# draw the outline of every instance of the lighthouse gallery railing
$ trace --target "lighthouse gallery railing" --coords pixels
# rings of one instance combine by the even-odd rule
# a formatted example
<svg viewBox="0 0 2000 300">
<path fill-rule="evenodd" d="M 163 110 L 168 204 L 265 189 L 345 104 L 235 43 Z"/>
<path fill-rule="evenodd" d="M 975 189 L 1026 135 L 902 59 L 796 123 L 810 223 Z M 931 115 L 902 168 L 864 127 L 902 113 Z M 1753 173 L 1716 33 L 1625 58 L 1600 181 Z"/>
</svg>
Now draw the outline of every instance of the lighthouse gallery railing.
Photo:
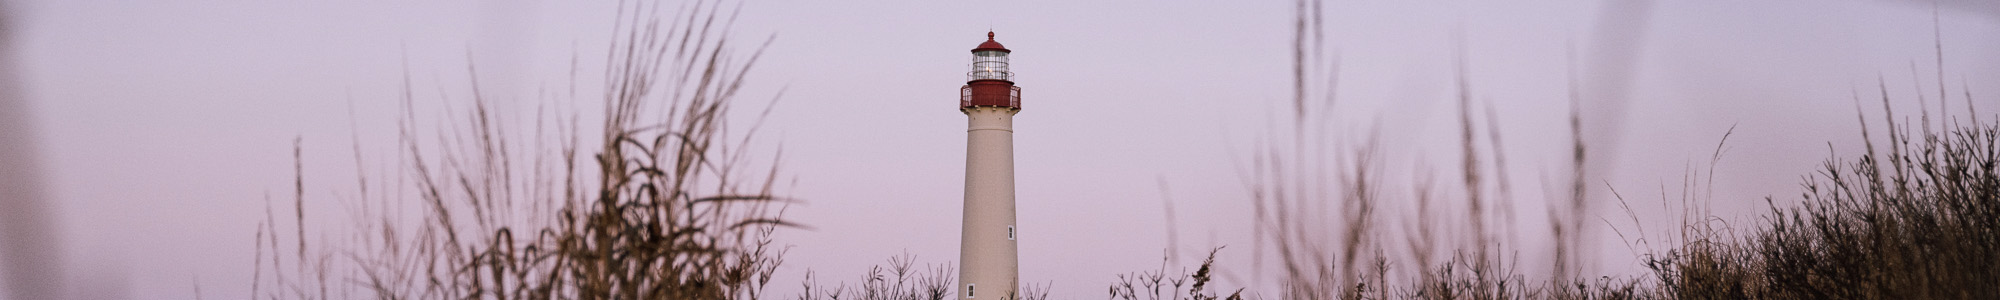
<svg viewBox="0 0 2000 300">
<path fill-rule="evenodd" d="M 961 108 L 974 106 L 975 102 L 983 104 L 997 102 L 996 99 L 975 99 L 971 85 L 966 85 L 961 87 Z M 1010 86 L 1010 91 L 1006 100 L 1007 106 L 1015 108 L 1020 108 L 1020 94 L 1021 88 L 1017 86 Z"/>
</svg>

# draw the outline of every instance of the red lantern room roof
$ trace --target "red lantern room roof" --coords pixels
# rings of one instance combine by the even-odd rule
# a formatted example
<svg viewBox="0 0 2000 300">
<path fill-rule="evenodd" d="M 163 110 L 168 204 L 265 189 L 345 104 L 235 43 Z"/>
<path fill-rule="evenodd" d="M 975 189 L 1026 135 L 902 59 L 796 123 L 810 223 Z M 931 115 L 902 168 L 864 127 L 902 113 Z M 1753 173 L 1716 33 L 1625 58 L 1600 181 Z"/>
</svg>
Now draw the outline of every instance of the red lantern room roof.
<svg viewBox="0 0 2000 300">
<path fill-rule="evenodd" d="M 977 48 L 970 50 L 974 52 L 994 50 L 1011 53 L 1011 50 L 1007 49 L 999 43 L 994 40 L 994 33 L 989 30 L 988 36 L 988 40 L 982 43 Z"/>
</svg>

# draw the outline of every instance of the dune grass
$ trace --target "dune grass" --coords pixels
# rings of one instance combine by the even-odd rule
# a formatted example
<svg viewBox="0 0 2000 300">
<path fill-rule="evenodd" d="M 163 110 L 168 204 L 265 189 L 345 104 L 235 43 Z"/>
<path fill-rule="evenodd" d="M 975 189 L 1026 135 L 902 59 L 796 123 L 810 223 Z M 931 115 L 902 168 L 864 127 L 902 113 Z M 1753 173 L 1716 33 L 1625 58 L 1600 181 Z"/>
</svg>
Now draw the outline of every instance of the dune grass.
<svg viewBox="0 0 2000 300">
<path fill-rule="evenodd" d="M 1377 137 L 1341 138 L 1325 126 L 1335 103 L 1339 61 L 1324 44 L 1320 0 L 1298 0 L 1293 38 L 1294 85 L 1291 120 L 1255 148 L 1245 180 L 1255 212 L 1258 248 L 1251 255 L 1275 255 L 1278 291 L 1251 291 L 1251 298 L 1311 299 L 2000 299 L 2000 175 L 1995 169 L 2000 163 L 2000 123 L 1964 123 L 1923 110 L 1918 126 L 1896 120 L 1886 88 L 1881 99 L 1889 135 L 1882 146 L 1867 129 L 1868 115 L 1859 114 L 1868 153 L 1852 157 L 1830 154 L 1821 170 L 1804 178 L 1798 205 L 1767 196 L 1771 209 L 1759 224 L 1731 226 L 1707 208 L 1714 195 L 1696 192 L 1713 185 L 1713 172 L 1734 129 L 1723 133 L 1705 171 L 1685 174 L 1684 197 L 1677 199 L 1684 209 L 1677 227 L 1658 240 L 1647 242 L 1643 228 L 1631 237 L 1610 227 L 1619 239 L 1641 239 L 1644 275 L 1592 275 L 1578 273 L 1579 245 L 1597 236 L 1583 236 L 1593 202 L 1614 201 L 1638 222 L 1622 194 L 1592 195 L 1583 166 L 1591 158 L 1581 137 L 1586 116 L 1573 108 L 1569 115 L 1571 168 L 1565 193 L 1549 202 L 1548 236 L 1553 237 L 1553 253 L 1545 254 L 1553 273 L 1533 279 L 1518 272 L 1520 258 L 1500 255 L 1523 251 L 1494 229 L 1493 214 L 1515 205 L 1505 192 L 1509 187 L 1500 135 L 1489 105 L 1482 129 L 1461 53 L 1456 88 L 1460 144 L 1455 178 L 1443 181 L 1424 171 L 1407 186 L 1394 186 L 1384 180 Z M 1384 202 L 1412 203 L 1416 210 L 1403 214 L 1379 209 Z M 1124 280 L 1112 285 L 1114 299 L 1133 299 L 1115 291 L 1131 286 Z M 1408 198 L 1383 196 L 1382 190 L 1412 190 Z M 1964 98 L 1969 116 L 1977 116 L 1969 90 Z M 1939 112 L 1946 108 L 1944 85 L 1939 84 Z M 1405 232 L 1386 231 L 1401 220 Z M 1572 104 L 1587 101 L 1572 93 Z"/>
<path fill-rule="evenodd" d="M 1802 205 L 1789 207 L 1774 206 L 1759 227 L 1737 236 L 1704 223 L 1691 226 L 1690 241 L 1647 259 L 1647 266 L 1655 272 L 1662 294 L 1676 298 L 1840 299 L 2000 299 L 2000 174 L 1994 167 L 2000 163 L 2000 125 L 1990 123 L 1948 124 L 1934 130 L 1927 123 L 1918 135 L 1890 121 L 1886 156 L 1876 150 L 1879 145 L 1870 142 L 1868 153 L 1854 158 L 1832 158 L 1803 182 Z"/>
<path fill-rule="evenodd" d="M 1407 186 L 1393 186 L 1385 179 L 1379 135 L 1344 140 L 1325 126 L 1336 102 L 1339 58 L 1327 52 L 1320 1 L 1298 0 L 1295 18 L 1293 115 L 1254 151 L 1245 180 L 1257 242 L 1248 253 L 1276 265 L 1277 291 L 1220 287 L 1215 250 L 1193 271 L 1168 267 L 1111 276 L 1106 297 L 1125 300 L 1302 299 L 2000 299 L 2000 149 L 2000 124 L 1933 121 L 1926 111 L 1918 133 L 1886 111 L 1887 142 L 1876 146 L 1861 114 L 1868 152 L 1858 157 L 1830 156 L 1821 171 L 1807 177 L 1797 207 L 1767 197 L 1772 208 L 1761 224 L 1731 227 L 1703 209 L 1684 217 L 1666 244 L 1639 257 L 1650 273 L 1636 276 L 1589 276 L 1576 268 L 1593 199 L 1615 200 L 1631 214 L 1622 195 L 1591 197 L 1583 166 L 1590 158 L 1581 136 L 1584 116 L 1573 107 L 1570 116 L 1569 170 L 1557 199 L 1547 199 L 1553 252 L 1545 254 L 1553 273 L 1533 279 L 1519 272 L 1521 247 L 1501 230 L 1520 230 L 1497 217 L 1515 206 L 1497 119 L 1489 103 L 1481 110 L 1461 59 L 1455 85 L 1459 144 L 1454 171 L 1422 173 Z M 749 131 L 737 132 L 730 117 L 742 86 L 760 51 L 738 51 L 729 33 L 734 8 L 717 1 L 692 1 L 673 7 L 644 2 L 622 6 L 606 66 L 601 132 L 587 145 L 576 117 L 542 112 L 532 135 L 523 135 L 476 87 L 458 125 L 435 133 L 419 132 L 408 85 L 398 148 L 402 169 L 393 178 L 358 179 L 361 220 L 345 239 L 308 241 L 308 224 L 302 174 L 298 179 L 288 223 L 271 206 L 258 229 L 254 298 L 509 299 L 777 299 L 764 291 L 785 254 L 770 235 L 789 224 L 781 217 L 786 200 L 773 191 L 777 168 L 750 168 Z M 906 254 L 871 269 L 857 281 L 820 285 L 820 277 L 809 272 L 798 300 L 874 299 L 935 300 L 955 298 L 951 263 L 920 264 Z M 1029 285 L 1004 299 L 1049 299 L 1047 285 Z M 1413 203 L 1414 211 L 1385 210 L 1383 202 Z M 410 218 L 392 202 L 419 203 Z M 1408 199 L 1391 197 L 1384 191 L 1410 191 Z"/>
<path fill-rule="evenodd" d="M 751 153 L 746 147 L 754 129 L 739 131 L 729 119 L 748 72 L 763 49 L 746 52 L 729 36 L 735 7 L 721 1 L 694 1 L 678 3 L 640 2 L 622 5 L 605 65 L 601 137 L 594 146 L 581 143 L 576 116 L 539 115 L 535 135 L 523 135 L 510 126 L 511 114 L 501 112 L 479 89 L 476 73 L 470 70 L 472 102 L 460 124 L 439 131 L 435 143 L 424 143 L 432 133 L 417 131 L 411 87 L 405 86 L 399 160 L 404 168 L 389 181 L 360 177 L 360 195 L 377 195 L 377 204 L 359 200 L 361 220 L 349 239 L 308 245 L 303 182 L 295 200 L 296 254 L 282 252 L 276 214 L 259 227 L 257 279 L 251 285 L 256 298 L 503 299 L 760 299 L 784 253 L 769 239 L 775 229 L 792 225 L 781 219 L 784 199 L 774 194 L 775 169 L 748 169 Z M 411 186 L 409 194 L 368 190 L 372 186 Z M 414 203 L 416 218 L 404 218 L 397 203 Z"/>
</svg>

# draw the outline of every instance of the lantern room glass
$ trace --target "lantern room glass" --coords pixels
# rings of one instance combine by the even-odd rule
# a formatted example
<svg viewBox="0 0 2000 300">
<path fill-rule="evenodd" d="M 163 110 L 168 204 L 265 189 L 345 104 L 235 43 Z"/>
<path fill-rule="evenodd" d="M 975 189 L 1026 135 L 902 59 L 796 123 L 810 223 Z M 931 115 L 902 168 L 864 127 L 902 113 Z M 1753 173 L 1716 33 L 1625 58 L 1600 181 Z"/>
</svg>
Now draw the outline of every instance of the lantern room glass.
<svg viewBox="0 0 2000 300">
<path fill-rule="evenodd" d="M 968 81 L 990 79 L 1011 81 L 1012 75 L 1008 68 L 1008 52 L 1004 51 L 990 50 L 986 51 L 978 51 L 974 52 L 975 58 L 972 66 L 973 70 L 968 73 Z"/>
</svg>

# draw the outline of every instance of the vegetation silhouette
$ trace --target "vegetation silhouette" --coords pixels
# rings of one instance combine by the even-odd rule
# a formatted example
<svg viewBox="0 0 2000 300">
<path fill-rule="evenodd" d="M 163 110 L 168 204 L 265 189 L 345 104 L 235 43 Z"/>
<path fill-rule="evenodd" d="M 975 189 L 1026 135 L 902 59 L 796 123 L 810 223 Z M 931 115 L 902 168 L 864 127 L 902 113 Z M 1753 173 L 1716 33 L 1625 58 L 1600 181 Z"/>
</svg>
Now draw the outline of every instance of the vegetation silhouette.
<svg viewBox="0 0 2000 300">
<path fill-rule="evenodd" d="M 1876 145 L 1865 114 L 1857 113 L 1868 152 L 1855 158 L 1830 154 L 1821 170 L 1803 180 L 1802 205 L 1781 207 L 1770 197 L 1771 212 L 1756 226 L 1733 227 L 1708 210 L 1715 169 L 1734 129 L 1723 133 L 1705 171 L 1686 173 L 1678 202 L 1683 209 L 1678 226 L 1655 242 L 1641 226 L 1632 237 L 1612 227 L 1618 238 L 1659 248 L 1640 256 L 1648 275 L 1583 277 L 1575 267 L 1590 205 L 1584 165 L 1588 162 L 1578 93 L 1571 92 L 1569 165 L 1560 199 L 1549 199 L 1548 234 L 1554 238 L 1549 278 L 1529 278 L 1518 271 L 1517 246 L 1497 218 L 1515 206 L 1494 108 L 1475 100 L 1461 49 L 1455 78 L 1458 139 L 1457 172 L 1440 178 L 1425 170 L 1407 186 L 1393 186 L 1384 176 L 1379 134 L 1346 140 L 1326 126 L 1336 103 L 1339 58 L 1326 47 L 1321 1 L 1297 0 L 1293 31 L 1293 94 L 1288 122 L 1254 147 L 1245 181 L 1254 215 L 1253 274 L 1269 254 L 1278 274 L 1275 291 L 1218 287 L 1217 247 L 1192 272 L 1163 263 L 1155 270 L 1115 275 L 1107 289 L 1109 299 L 1778 299 L 2000 299 L 2000 124 L 1922 115 L 1920 127 L 1897 122 L 1886 87 L 1882 95 L 1887 143 Z M 786 252 L 770 238 L 775 229 L 798 226 L 781 218 L 788 199 L 773 195 L 778 167 L 753 168 L 748 143 L 756 128 L 737 133 L 730 118 L 745 78 L 762 50 L 739 52 L 729 30 L 738 7 L 702 0 L 671 8 L 653 1 L 622 5 L 607 62 L 600 144 L 582 145 L 576 117 L 542 112 L 532 137 L 514 131 L 475 86 L 464 122 L 439 135 L 437 146 L 423 146 L 406 80 L 398 151 L 405 167 L 394 181 L 358 177 L 359 194 L 376 198 L 358 203 L 363 219 L 347 241 L 307 244 L 302 174 L 293 200 L 296 246 L 285 254 L 276 212 L 258 226 L 254 297 L 312 299 L 368 297 L 390 299 L 760 299 Z M 939 300 L 954 296 L 952 264 L 921 264 L 905 253 L 869 270 L 858 283 L 825 286 L 809 271 L 798 300 L 874 299 Z M 382 186 L 414 185 L 418 217 L 405 219 Z M 1002 299 L 1048 299 L 1048 283 L 1013 292 Z M 1413 203 L 1416 210 L 1405 216 L 1380 209 L 1385 200 Z M 1613 187 L 1611 197 L 1638 223 L 1627 199 Z M 1388 190 L 1410 190 L 1410 199 L 1386 199 Z M 1963 95 L 1972 116 L 1972 94 Z M 1939 85 L 1940 108 L 1947 92 Z"/>
</svg>

